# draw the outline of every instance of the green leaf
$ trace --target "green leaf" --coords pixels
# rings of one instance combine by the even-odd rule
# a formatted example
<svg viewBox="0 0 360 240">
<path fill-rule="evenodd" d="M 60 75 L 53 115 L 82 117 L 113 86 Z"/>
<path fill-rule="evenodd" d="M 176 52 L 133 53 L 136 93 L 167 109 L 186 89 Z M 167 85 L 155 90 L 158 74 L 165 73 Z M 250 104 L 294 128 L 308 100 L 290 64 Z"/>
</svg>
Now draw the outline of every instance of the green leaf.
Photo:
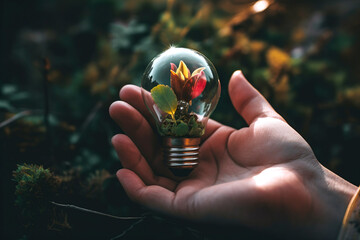
<svg viewBox="0 0 360 240">
<path fill-rule="evenodd" d="M 173 127 L 172 131 L 174 135 L 179 137 L 183 136 L 187 134 L 189 129 L 187 124 L 183 122 L 181 122 L 177 125 L 173 125 L 175 126 Z"/>
<path fill-rule="evenodd" d="M 196 129 L 197 125 L 197 122 L 194 115 L 190 117 L 188 125 L 191 127 L 195 127 Z"/>
<path fill-rule="evenodd" d="M 171 134 L 171 126 L 173 125 L 171 121 L 174 121 L 171 119 L 172 120 L 168 119 L 164 119 L 166 120 L 160 125 L 160 134 L 164 136 L 166 136 L 170 134 Z"/>
<path fill-rule="evenodd" d="M 159 85 L 151 89 L 151 95 L 154 101 L 161 110 L 169 114 L 174 118 L 174 116 L 177 106 L 177 98 L 174 92 L 169 86 L 163 85 Z"/>
</svg>

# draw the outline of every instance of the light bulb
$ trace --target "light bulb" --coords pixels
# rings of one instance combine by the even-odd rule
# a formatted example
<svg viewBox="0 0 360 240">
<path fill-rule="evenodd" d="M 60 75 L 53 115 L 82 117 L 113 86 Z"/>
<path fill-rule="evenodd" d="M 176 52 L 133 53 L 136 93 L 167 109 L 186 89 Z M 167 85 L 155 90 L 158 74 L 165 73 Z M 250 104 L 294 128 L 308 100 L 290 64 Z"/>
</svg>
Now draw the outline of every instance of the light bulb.
<svg viewBox="0 0 360 240">
<path fill-rule="evenodd" d="M 142 88 L 142 96 L 146 106 L 155 120 L 158 133 L 162 136 L 162 143 L 164 164 L 166 164 L 175 176 L 187 176 L 198 164 L 200 141 L 200 137 L 204 134 L 206 125 L 209 117 L 217 105 L 220 95 L 221 88 L 216 70 L 210 60 L 200 53 L 191 49 L 171 47 L 154 58 L 147 67 L 144 73 L 141 84 Z"/>
</svg>

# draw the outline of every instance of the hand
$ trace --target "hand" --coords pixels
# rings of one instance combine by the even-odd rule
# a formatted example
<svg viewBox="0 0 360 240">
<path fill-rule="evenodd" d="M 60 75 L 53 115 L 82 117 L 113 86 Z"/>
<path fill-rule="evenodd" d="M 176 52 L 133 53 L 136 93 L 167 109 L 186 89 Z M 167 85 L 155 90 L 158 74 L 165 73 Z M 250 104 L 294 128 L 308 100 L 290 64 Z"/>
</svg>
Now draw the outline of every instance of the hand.
<svg viewBox="0 0 360 240">
<path fill-rule="evenodd" d="M 237 130 L 209 119 L 205 135 L 202 138 L 199 165 L 188 178 L 182 179 L 173 178 L 170 172 L 164 165 L 161 158 L 161 148 L 157 134 L 152 127 L 152 120 L 142 100 L 140 88 L 135 86 L 125 86 L 120 92 L 121 101 L 114 102 L 110 108 L 110 114 L 127 135 L 119 134 L 113 137 L 112 141 L 124 168 L 118 171 L 117 176 L 130 198 L 156 211 L 187 219 L 203 222 L 222 223 L 230 223 L 273 232 L 282 236 L 327 239 L 336 238 L 348 203 L 356 190 L 355 186 L 347 182 L 320 165 L 306 141 L 293 129 L 286 122 L 270 105 L 259 92 L 250 85 L 240 71 L 236 71 L 231 78 L 229 85 L 229 92 L 233 105 L 238 112 L 250 126 Z"/>
</svg>

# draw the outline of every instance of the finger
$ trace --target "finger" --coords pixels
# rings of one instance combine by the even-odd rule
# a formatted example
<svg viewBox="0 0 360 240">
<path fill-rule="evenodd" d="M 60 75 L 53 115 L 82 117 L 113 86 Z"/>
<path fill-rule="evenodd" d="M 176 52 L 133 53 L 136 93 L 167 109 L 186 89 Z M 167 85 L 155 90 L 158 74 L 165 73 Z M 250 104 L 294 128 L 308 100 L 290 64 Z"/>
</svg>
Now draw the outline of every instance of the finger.
<svg viewBox="0 0 360 240">
<path fill-rule="evenodd" d="M 111 116 L 118 125 L 122 128 L 126 135 L 128 135 L 138 148 L 143 156 L 147 159 L 150 165 L 155 171 L 156 173 L 160 173 L 165 176 L 171 176 L 169 171 L 162 162 L 162 160 L 159 156 L 160 150 L 160 145 L 158 137 L 154 132 L 150 125 L 146 120 L 143 115 L 139 112 L 132 106 L 125 102 L 121 101 L 118 101 L 113 103 L 110 107 L 109 111 Z"/>
<path fill-rule="evenodd" d="M 156 149 L 158 149 L 158 140 L 152 129 L 149 124 L 143 116 L 133 107 L 127 103 L 122 101 L 117 101 L 112 104 L 109 109 L 110 115 L 114 120 L 121 128 L 133 141 L 146 159 L 150 159 L 154 158 Z"/>
<path fill-rule="evenodd" d="M 133 200 L 151 209 L 168 214 L 170 214 L 173 212 L 172 203 L 175 196 L 174 192 L 170 191 L 167 189 L 157 185 L 146 186 L 144 182 L 140 179 L 138 175 L 131 171 L 127 169 L 121 169 L 117 172 L 117 176 L 124 189 L 129 197 Z"/>
<path fill-rule="evenodd" d="M 112 143 L 123 166 L 123 167 L 131 170 L 141 177 L 142 181 L 149 185 L 156 184 L 171 190 L 175 189 L 176 183 L 173 181 L 167 178 L 154 175 L 154 174 L 148 163 L 141 154 L 138 149 L 128 136 L 121 134 L 117 134 L 112 139 Z"/>
<path fill-rule="evenodd" d="M 137 86 L 128 84 L 130 85 L 125 85 L 120 91 L 119 95 L 121 100 L 125 101 L 131 105 L 140 112 L 151 125 L 151 126 L 155 126 L 155 123 L 153 118 L 151 114 L 144 103 L 141 91 L 141 88 Z"/>
<path fill-rule="evenodd" d="M 283 121 L 285 121 L 271 106 L 267 101 L 245 78 L 241 71 L 235 71 L 232 76 L 229 83 L 229 91 L 230 97 L 234 107 L 237 111 L 244 119 L 249 125 L 255 121 L 259 118 L 264 117 L 271 117 L 280 119 Z"/>
</svg>

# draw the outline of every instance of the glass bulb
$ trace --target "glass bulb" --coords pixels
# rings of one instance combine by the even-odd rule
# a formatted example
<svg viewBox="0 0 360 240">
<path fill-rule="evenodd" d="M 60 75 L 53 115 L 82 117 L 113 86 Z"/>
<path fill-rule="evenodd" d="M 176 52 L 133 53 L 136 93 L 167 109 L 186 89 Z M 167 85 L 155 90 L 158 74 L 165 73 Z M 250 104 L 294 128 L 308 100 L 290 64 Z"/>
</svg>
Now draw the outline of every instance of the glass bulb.
<svg viewBox="0 0 360 240">
<path fill-rule="evenodd" d="M 155 120 L 158 133 L 162 136 L 163 146 L 163 155 L 165 163 L 176 176 L 187 176 L 198 164 L 200 137 L 204 134 L 206 125 L 209 117 L 217 105 L 220 95 L 221 88 L 216 70 L 210 60 L 200 53 L 191 49 L 171 47 L 154 58 L 147 67 L 143 76 L 141 84 L 142 88 L 142 96 L 146 106 Z"/>
</svg>

